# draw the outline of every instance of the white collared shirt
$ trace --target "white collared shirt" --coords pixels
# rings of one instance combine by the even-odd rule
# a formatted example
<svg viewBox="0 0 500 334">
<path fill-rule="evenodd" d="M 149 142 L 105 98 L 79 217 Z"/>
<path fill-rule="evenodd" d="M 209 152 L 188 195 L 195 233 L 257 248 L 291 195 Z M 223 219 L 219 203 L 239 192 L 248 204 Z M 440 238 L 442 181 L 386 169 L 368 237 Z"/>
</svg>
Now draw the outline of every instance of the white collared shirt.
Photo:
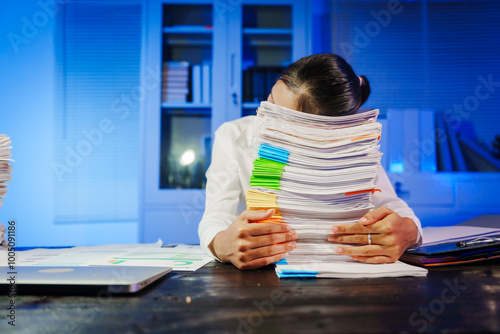
<svg viewBox="0 0 500 334">
<path fill-rule="evenodd" d="M 205 212 L 199 225 L 198 232 L 201 245 L 208 255 L 215 257 L 208 248 L 216 234 L 224 230 L 246 209 L 245 200 L 246 191 L 250 186 L 250 177 L 252 172 L 254 157 L 253 130 L 254 116 L 247 116 L 221 125 L 215 134 L 211 164 L 207 171 L 206 201 Z M 375 185 L 382 192 L 375 192 L 372 196 L 373 203 L 376 208 L 385 206 L 397 213 L 402 217 L 407 217 L 413 220 L 419 231 L 419 237 L 415 248 L 422 243 L 422 233 L 421 224 L 411 208 L 402 200 L 398 198 L 382 166 L 379 166 L 375 180 Z"/>
</svg>

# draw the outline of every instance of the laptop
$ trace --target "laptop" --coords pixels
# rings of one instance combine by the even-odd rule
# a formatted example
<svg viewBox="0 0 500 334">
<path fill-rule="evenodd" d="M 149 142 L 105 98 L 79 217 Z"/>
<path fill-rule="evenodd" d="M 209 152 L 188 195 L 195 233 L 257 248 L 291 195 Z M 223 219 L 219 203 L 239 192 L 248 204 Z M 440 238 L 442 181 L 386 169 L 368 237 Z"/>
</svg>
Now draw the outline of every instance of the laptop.
<svg viewBox="0 0 500 334">
<path fill-rule="evenodd" d="M 77 266 L 61 267 L 39 266 L 21 266 L 12 270 L 7 267 L 0 267 L 0 290 L 9 292 L 15 290 L 15 294 L 37 294 L 41 293 L 46 294 L 64 294 L 68 295 L 77 294 L 97 293 L 118 294 L 135 293 L 154 282 L 168 273 L 173 269 L 169 267 L 138 267 L 116 266 Z"/>
</svg>

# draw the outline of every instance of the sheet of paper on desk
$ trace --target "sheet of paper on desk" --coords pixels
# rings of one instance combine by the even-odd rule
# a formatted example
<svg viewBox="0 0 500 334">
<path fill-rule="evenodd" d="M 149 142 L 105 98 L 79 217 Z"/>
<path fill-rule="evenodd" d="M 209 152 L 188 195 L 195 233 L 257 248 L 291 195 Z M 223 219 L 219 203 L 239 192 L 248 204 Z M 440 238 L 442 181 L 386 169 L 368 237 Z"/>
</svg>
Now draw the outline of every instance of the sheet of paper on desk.
<svg viewBox="0 0 500 334">
<path fill-rule="evenodd" d="M 161 267 L 172 267 L 174 271 L 195 271 L 213 260 L 205 254 L 205 253 L 199 245 L 178 245 L 176 246 L 169 246 L 157 249 L 136 249 L 125 254 L 115 255 L 99 259 L 91 262 L 90 265 L 136 266 Z"/>
<path fill-rule="evenodd" d="M 179 245 L 162 247 L 162 241 L 160 239 L 157 243 L 147 244 L 110 245 L 96 246 L 79 246 L 70 248 L 50 249 L 39 248 L 26 251 L 17 252 L 17 266 L 84 266 L 101 265 L 136 266 L 172 267 L 173 270 L 184 271 L 194 271 L 206 264 L 212 261 L 198 245 Z M 7 266 L 7 256 L 2 256 L 0 260 L 0 266 Z"/>
<path fill-rule="evenodd" d="M 96 246 L 79 246 L 68 248 L 58 248 L 54 249 L 48 248 L 38 248 L 25 251 L 17 251 L 16 266 L 78 266 L 87 265 L 90 261 L 104 257 L 107 257 L 112 254 L 125 254 L 136 248 L 145 249 L 153 249 L 162 247 L 162 241 L 158 240 L 156 243 L 144 244 L 116 244 Z M 0 261 L 7 258 L 4 256 Z M 0 266 L 4 265 L 1 261 Z"/>
</svg>

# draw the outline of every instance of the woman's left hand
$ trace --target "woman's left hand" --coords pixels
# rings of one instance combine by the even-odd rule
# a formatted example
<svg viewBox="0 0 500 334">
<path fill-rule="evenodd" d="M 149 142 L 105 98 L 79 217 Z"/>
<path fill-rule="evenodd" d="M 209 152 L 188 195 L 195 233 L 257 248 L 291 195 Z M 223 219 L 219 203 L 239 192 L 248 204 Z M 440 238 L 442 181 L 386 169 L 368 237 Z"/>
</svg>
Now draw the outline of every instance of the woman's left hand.
<svg viewBox="0 0 500 334">
<path fill-rule="evenodd" d="M 393 211 L 385 207 L 380 207 L 368 213 L 355 224 L 346 224 L 333 226 L 331 229 L 335 234 L 329 235 L 328 240 L 335 243 L 361 244 L 362 246 L 347 247 L 337 246 L 336 251 L 337 253 L 350 256 L 355 260 L 367 263 L 392 263 L 398 260 L 405 250 L 417 242 L 419 235 L 418 228 L 411 218 L 403 218 Z M 371 236 L 371 246 L 369 243 L 369 233 Z"/>
</svg>

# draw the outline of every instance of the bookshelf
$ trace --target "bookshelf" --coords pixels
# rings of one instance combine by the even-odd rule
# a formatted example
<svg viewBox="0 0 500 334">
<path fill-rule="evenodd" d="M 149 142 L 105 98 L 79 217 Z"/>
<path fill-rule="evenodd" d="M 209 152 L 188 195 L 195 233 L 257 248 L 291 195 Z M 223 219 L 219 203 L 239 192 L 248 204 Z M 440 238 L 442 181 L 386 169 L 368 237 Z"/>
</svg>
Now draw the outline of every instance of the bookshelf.
<svg viewBox="0 0 500 334">
<path fill-rule="evenodd" d="M 140 242 L 153 242 L 160 236 L 164 242 L 198 243 L 197 227 L 204 211 L 205 199 L 205 173 L 210 163 L 214 132 L 222 123 L 255 113 L 260 101 L 266 99 L 277 75 L 286 65 L 310 53 L 310 15 L 314 2 L 302 0 L 274 0 L 268 1 L 246 0 L 221 4 L 220 0 L 178 0 L 174 2 L 162 0 L 146 0 L 144 10 L 144 41 L 142 57 L 142 85 L 146 90 L 142 105 L 142 157 L 140 207 Z M 209 76 L 204 77 L 204 66 L 210 66 Z M 256 78 L 248 77 L 249 72 Z"/>
</svg>

